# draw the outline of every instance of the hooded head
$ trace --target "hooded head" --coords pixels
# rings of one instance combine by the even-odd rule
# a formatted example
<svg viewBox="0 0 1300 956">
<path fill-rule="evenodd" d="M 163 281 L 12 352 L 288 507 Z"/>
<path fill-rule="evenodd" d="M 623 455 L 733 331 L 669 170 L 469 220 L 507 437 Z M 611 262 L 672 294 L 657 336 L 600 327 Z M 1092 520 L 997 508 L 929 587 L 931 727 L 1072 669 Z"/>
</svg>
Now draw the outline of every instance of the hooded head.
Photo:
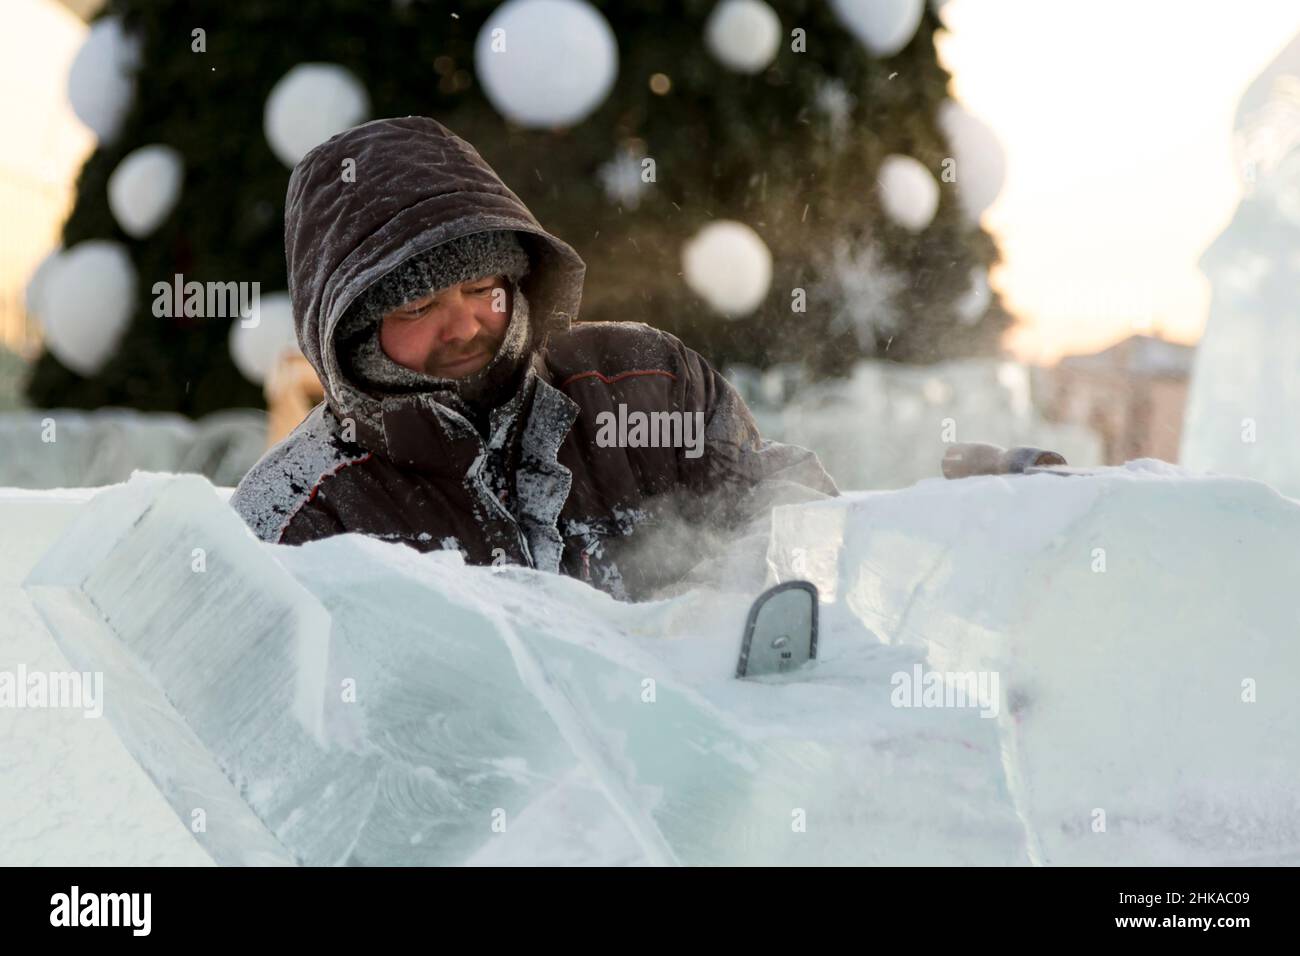
<svg viewBox="0 0 1300 956">
<path fill-rule="evenodd" d="M 484 432 L 491 409 L 508 400 L 515 393 L 535 346 L 527 296 L 519 287 L 530 263 L 514 231 L 498 230 L 467 235 L 447 242 L 413 258 L 370 287 L 345 313 L 335 334 L 335 346 L 345 376 L 371 396 L 427 392 L 441 404 L 456 410 Z"/>
<path fill-rule="evenodd" d="M 473 147 L 433 119 L 410 117 L 370 122 L 337 135 L 308 153 L 291 174 L 286 207 L 286 254 L 298 341 L 321 379 L 332 412 L 357 423 L 359 442 L 372 445 L 383 440 L 383 410 L 418 396 L 429 396 L 464 413 L 501 403 L 517 383 L 530 355 L 551 332 L 567 328 L 577 315 L 586 265 L 572 248 L 544 230 L 519 198 L 504 184 Z M 382 316 L 406 304 L 472 280 L 499 275 L 510 306 L 505 327 L 467 350 L 495 344 L 493 360 L 467 375 L 440 374 L 439 362 L 398 362 L 382 347 Z"/>
</svg>

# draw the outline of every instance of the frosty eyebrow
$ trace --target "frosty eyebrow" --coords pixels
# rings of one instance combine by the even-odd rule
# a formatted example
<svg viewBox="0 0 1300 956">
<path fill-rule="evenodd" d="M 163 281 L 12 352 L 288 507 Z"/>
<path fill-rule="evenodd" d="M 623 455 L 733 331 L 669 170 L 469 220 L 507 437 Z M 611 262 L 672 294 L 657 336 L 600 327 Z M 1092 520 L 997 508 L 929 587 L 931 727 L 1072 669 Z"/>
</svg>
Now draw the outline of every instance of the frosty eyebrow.
<svg viewBox="0 0 1300 956">
<path fill-rule="evenodd" d="M 430 293 L 420 298 L 399 306 L 395 311 L 408 314 L 418 312 L 437 302 L 441 296 L 442 289 L 435 293 Z M 500 274 L 464 282 L 459 284 L 462 287 L 468 287 L 473 291 L 492 287 L 500 283 L 503 278 Z"/>
<path fill-rule="evenodd" d="M 409 314 L 422 311 L 437 300 L 437 296 L 424 296 L 422 298 L 405 303 L 395 309 L 396 312 Z"/>
</svg>

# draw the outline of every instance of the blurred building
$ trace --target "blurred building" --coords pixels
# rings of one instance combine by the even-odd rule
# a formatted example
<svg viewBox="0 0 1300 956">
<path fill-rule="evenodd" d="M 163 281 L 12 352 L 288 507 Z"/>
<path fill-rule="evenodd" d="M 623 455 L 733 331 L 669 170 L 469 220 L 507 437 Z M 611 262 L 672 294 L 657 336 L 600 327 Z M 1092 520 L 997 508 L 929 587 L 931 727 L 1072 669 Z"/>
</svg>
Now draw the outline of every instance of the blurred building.
<svg viewBox="0 0 1300 956">
<path fill-rule="evenodd" d="M 1177 462 L 1194 347 L 1147 335 L 1135 335 L 1092 355 L 1066 357 L 1042 375 L 1043 412 L 1050 421 L 1084 425 L 1093 429 L 1101 438 L 1104 464 L 1118 464 L 1137 458 L 1148 457 Z"/>
</svg>

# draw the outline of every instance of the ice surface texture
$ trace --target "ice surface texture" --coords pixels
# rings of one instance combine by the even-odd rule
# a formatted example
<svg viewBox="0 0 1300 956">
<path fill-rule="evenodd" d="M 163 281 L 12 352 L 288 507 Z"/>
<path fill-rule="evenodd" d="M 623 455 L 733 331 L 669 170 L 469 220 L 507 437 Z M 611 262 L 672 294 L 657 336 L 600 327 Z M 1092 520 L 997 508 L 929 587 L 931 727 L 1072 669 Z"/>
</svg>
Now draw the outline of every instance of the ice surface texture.
<svg viewBox="0 0 1300 956">
<path fill-rule="evenodd" d="M 89 720 L 77 709 L 20 709 L 0 707 L 0 865 L 211 865 L 211 859 L 176 818 L 163 797 L 124 746 L 107 719 Z M 21 664 L 30 671 L 65 672 L 72 669 L 20 585 L 31 567 L 53 544 L 95 491 L 81 489 L 57 492 L 0 489 L 0 673 L 15 674 Z"/>
<path fill-rule="evenodd" d="M 810 576 L 825 598 L 820 660 L 797 674 L 757 681 L 732 680 L 748 595 L 701 590 L 655 604 L 623 605 L 577 581 L 527 570 L 464 567 L 457 552 L 421 554 L 405 547 L 348 534 L 294 548 L 257 542 L 204 479 L 142 474 L 85 502 L 26 577 L 27 633 L 49 632 L 75 668 L 104 671 L 107 720 L 179 818 L 185 840 L 199 808 L 207 826 L 192 837 L 217 863 L 450 863 L 916 863 L 983 864 L 1295 862 L 1300 856 L 1295 780 L 1300 770 L 1300 705 L 1276 683 L 1297 667 L 1295 579 L 1300 506 L 1253 481 L 1190 478 L 1171 467 L 1139 463 L 1086 478 L 974 478 L 777 509 L 768 555 L 773 580 Z M 914 668 L 997 673 L 996 717 L 972 708 L 891 706 L 895 681 Z M 1245 680 L 1254 681 L 1255 702 L 1242 701 Z"/>
</svg>

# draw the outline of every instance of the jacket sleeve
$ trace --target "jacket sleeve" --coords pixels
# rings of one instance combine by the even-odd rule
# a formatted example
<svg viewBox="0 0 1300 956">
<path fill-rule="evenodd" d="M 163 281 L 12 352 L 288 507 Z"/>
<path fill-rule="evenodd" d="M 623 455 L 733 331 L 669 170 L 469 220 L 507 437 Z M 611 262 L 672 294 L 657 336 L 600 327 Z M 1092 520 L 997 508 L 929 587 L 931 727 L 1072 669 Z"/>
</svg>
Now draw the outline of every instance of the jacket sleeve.
<svg viewBox="0 0 1300 956">
<path fill-rule="evenodd" d="M 703 413 L 704 437 L 701 453 L 695 458 L 688 457 L 685 449 L 679 451 L 679 473 L 682 483 L 695 493 L 712 522 L 732 529 L 766 517 L 774 506 L 835 496 L 840 493 L 814 452 L 804 448 L 763 439 L 751 413 L 734 387 L 700 355 L 673 339 L 679 354 L 679 401 L 682 411 Z"/>
<path fill-rule="evenodd" d="M 641 547 L 663 565 L 674 567 L 652 597 L 668 597 L 699 586 L 756 594 L 767 582 L 772 508 L 778 505 L 820 500 L 840 494 L 812 451 L 763 439 L 749 409 L 731 384 L 697 353 L 663 332 L 672 350 L 676 410 L 699 415 L 705 436 L 698 456 L 692 457 L 688 448 L 678 449 L 678 486 L 656 526 L 643 535 Z"/>
<path fill-rule="evenodd" d="M 281 532 L 278 543 L 290 545 L 297 545 L 343 533 L 347 530 L 335 515 L 316 506 L 314 502 L 306 502 L 288 521 Z"/>
</svg>

